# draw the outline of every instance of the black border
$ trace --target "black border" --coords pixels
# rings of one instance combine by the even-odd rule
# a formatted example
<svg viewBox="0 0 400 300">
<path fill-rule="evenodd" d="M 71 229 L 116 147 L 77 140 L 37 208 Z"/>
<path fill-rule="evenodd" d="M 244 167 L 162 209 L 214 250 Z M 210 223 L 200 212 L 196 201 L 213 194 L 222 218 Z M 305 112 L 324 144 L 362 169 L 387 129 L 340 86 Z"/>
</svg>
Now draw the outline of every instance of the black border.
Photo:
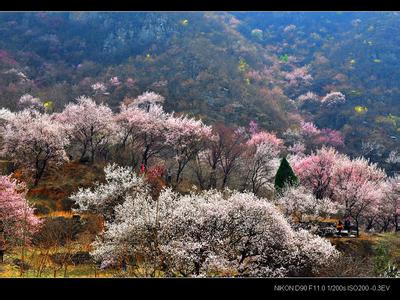
<svg viewBox="0 0 400 300">
<path fill-rule="evenodd" d="M 240 278 L 232 279 L 218 278 L 214 279 L 206 278 L 176 278 L 154 279 L 150 278 L 144 279 L 130 278 L 120 279 L 116 278 L 76 279 L 53 279 L 0 279 L 0 288 L 2 297 L 7 291 L 18 298 L 24 293 L 28 296 L 57 298 L 63 296 L 72 299 L 80 298 L 84 294 L 92 299 L 96 297 L 115 299 L 142 297 L 155 296 L 165 298 L 165 296 L 190 298 L 199 297 L 208 299 L 218 297 L 225 299 L 232 297 L 252 297 L 260 294 L 262 298 L 269 295 L 279 296 L 290 295 L 316 295 L 320 296 L 333 295 L 340 297 L 349 295 L 354 296 L 390 297 L 391 298 L 400 294 L 400 279 L 388 278 L 271 278 L 267 279 L 261 278 Z M 388 288 L 388 290 L 379 290 Z"/>
<path fill-rule="evenodd" d="M 400 10 L 400 1 L 392 0 L 375 1 L 361 0 L 338 0 L 334 1 L 320 0 L 282 0 L 278 1 L 262 0 L 184 0 L 150 0 L 146 1 L 140 0 L 68 0 L 55 1 L 31 0 L 21 0 L 17 1 L 1 1 L 0 6 L 0 11 L 261 11 L 365 11 L 387 11 Z"/>
</svg>

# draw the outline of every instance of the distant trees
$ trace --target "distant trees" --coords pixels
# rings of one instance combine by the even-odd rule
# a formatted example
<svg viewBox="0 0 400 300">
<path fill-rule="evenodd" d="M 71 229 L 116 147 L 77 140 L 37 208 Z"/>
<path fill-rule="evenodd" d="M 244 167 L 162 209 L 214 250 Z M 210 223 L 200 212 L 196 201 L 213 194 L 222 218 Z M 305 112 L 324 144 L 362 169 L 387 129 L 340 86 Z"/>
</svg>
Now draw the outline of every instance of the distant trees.
<svg viewBox="0 0 400 300">
<path fill-rule="evenodd" d="M 321 103 L 326 106 L 332 106 L 342 104 L 346 102 L 346 98 L 344 94 L 340 92 L 331 92 L 327 94 L 321 99 Z"/>
</svg>

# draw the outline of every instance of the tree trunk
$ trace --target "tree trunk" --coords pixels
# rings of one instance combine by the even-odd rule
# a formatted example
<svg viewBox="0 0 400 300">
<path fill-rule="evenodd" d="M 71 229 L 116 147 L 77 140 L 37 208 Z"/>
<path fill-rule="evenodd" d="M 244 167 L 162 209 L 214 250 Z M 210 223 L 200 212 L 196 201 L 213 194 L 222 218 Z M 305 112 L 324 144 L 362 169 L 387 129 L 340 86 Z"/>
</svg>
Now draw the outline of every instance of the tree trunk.
<svg viewBox="0 0 400 300">
<path fill-rule="evenodd" d="M 356 229 L 357 235 L 355 236 L 359 237 L 359 223 L 357 219 L 355 220 L 356 224 Z"/>
<path fill-rule="evenodd" d="M 213 167 L 211 173 L 210 172 L 209 188 L 211 189 L 215 189 L 216 187 L 216 168 Z"/>
<path fill-rule="evenodd" d="M 34 181 L 34 186 L 36 187 L 38 184 L 40 180 L 43 175 L 47 164 L 47 160 L 44 160 L 42 166 L 40 166 L 40 161 L 37 161 L 36 164 L 36 169 Z"/>
<path fill-rule="evenodd" d="M 225 171 L 224 173 L 223 180 L 222 179 L 221 189 L 224 189 L 227 183 L 228 179 L 228 175 Z"/>
<path fill-rule="evenodd" d="M 146 169 L 147 169 L 148 165 L 148 153 L 150 148 L 148 144 L 145 148 L 145 150 L 142 157 L 142 162 Z"/>
</svg>

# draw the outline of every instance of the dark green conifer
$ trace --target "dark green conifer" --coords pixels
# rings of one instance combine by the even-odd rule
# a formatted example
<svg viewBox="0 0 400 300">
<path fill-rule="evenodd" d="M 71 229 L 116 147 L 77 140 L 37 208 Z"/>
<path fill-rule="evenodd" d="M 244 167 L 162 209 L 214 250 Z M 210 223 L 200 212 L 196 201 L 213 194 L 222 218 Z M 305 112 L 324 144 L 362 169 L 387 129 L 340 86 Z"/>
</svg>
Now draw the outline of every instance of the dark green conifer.
<svg viewBox="0 0 400 300">
<path fill-rule="evenodd" d="M 277 192 L 280 192 L 283 187 L 288 185 L 292 186 L 297 184 L 298 183 L 298 179 L 286 158 L 286 157 L 282 158 L 282 159 L 276 175 L 275 178 L 275 188 Z"/>
</svg>

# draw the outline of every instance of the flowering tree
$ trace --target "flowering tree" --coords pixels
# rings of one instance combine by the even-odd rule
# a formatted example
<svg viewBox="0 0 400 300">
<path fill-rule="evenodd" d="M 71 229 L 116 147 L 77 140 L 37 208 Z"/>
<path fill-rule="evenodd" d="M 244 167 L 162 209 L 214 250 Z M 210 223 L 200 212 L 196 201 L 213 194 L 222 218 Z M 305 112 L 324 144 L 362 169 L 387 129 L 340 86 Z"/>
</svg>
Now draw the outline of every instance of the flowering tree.
<svg viewBox="0 0 400 300">
<path fill-rule="evenodd" d="M 171 148 L 175 155 L 175 159 L 177 163 L 176 177 L 175 180 L 177 184 L 181 181 L 181 175 L 188 162 L 195 158 L 196 154 L 203 149 L 206 141 L 212 137 L 212 132 L 211 127 L 204 125 L 201 120 L 197 120 L 189 118 L 186 116 L 176 117 L 172 115 L 166 120 L 165 124 L 167 128 L 166 135 L 166 144 Z"/>
<path fill-rule="evenodd" d="M 237 169 L 239 165 L 239 161 L 246 150 L 245 142 L 246 138 L 245 132 L 240 128 L 233 130 L 226 128 L 225 130 L 219 131 L 218 136 L 220 142 L 222 146 L 221 149 L 221 153 L 220 166 L 222 170 L 223 175 L 222 179 L 221 188 L 223 190 L 228 183 L 229 178 L 233 171 Z M 254 129 L 258 128 L 255 125 L 253 128 Z"/>
<path fill-rule="evenodd" d="M 300 178 L 300 183 L 311 190 L 317 199 L 322 199 L 326 197 L 330 197 L 332 194 L 332 178 L 335 166 L 338 161 L 345 158 L 333 148 L 327 148 L 323 147 L 323 148 L 314 153 L 299 160 L 293 161 L 292 165 L 296 175 Z"/>
<path fill-rule="evenodd" d="M 314 123 L 310 122 L 301 122 L 301 132 L 306 140 L 311 146 L 315 146 L 324 145 L 336 147 L 345 145 L 342 134 L 338 131 L 327 128 L 319 129 L 316 127 Z"/>
<path fill-rule="evenodd" d="M 341 206 L 345 217 L 349 217 L 353 219 L 357 227 L 357 234 L 359 234 L 359 228 L 360 222 L 363 218 L 367 218 L 376 212 L 385 190 L 384 182 L 386 178 L 384 171 L 378 168 L 376 164 L 371 164 L 364 158 L 357 158 L 352 160 L 345 155 L 337 153 L 333 148 L 322 148 L 312 155 L 305 157 L 294 162 L 294 169 L 296 173 L 300 178 L 301 183 L 312 190 L 317 199 L 330 198 Z"/>
<path fill-rule="evenodd" d="M 260 130 L 258 123 L 253 120 L 251 122 L 250 120 L 249 127 L 249 131 L 251 134 L 255 134 L 259 132 Z"/>
<path fill-rule="evenodd" d="M 110 80 L 110 84 L 114 86 L 118 86 L 122 83 L 118 80 L 120 79 L 116 76 L 114 78 L 113 76 Z"/>
<path fill-rule="evenodd" d="M 283 141 L 277 137 L 276 136 L 275 134 L 264 131 L 260 131 L 253 134 L 252 133 L 250 140 L 246 143 L 250 146 L 257 146 L 264 143 L 269 144 L 278 150 L 283 145 Z"/>
<path fill-rule="evenodd" d="M 18 106 L 21 108 L 28 108 L 38 110 L 43 110 L 44 108 L 39 98 L 36 98 L 29 94 L 23 94 L 25 95 L 21 96 L 18 102 Z"/>
<path fill-rule="evenodd" d="M 1 108 L 0 111 L 0 141 L 2 144 L 3 138 L 3 134 L 4 136 L 7 126 L 7 125 L 15 116 L 15 114 L 8 109 L 4 108 Z M 0 146 L 1 148 L 2 146 L 0 144 Z"/>
<path fill-rule="evenodd" d="M 94 91 L 96 93 L 100 93 L 98 92 L 105 93 L 107 90 L 107 88 L 104 83 L 98 82 L 94 83 L 96 84 L 91 85 L 91 87 Z"/>
<path fill-rule="evenodd" d="M 366 222 L 366 229 L 370 230 L 379 226 L 380 231 L 384 231 L 384 232 L 388 231 L 392 224 L 396 225 L 396 218 L 397 214 L 395 209 L 396 203 L 393 198 L 388 198 L 391 197 L 387 194 L 389 186 L 384 187 L 384 196 L 379 198 L 369 210 L 364 214 L 363 218 Z"/>
<path fill-rule="evenodd" d="M 136 98 L 132 100 L 128 100 L 129 104 L 129 106 L 134 106 L 139 107 L 147 111 L 149 110 L 151 106 L 156 105 L 162 106 L 163 102 L 164 103 L 165 99 L 163 96 L 158 94 L 154 92 L 147 91 L 140 95 Z"/>
<path fill-rule="evenodd" d="M 328 106 L 332 106 L 342 104 L 346 102 L 346 98 L 344 94 L 340 92 L 330 92 L 321 99 L 321 104 Z"/>
<path fill-rule="evenodd" d="M 116 265 L 123 261 L 131 263 L 134 271 L 145 269 L 145 276 L 154 276 L 157 270 L 163 271 L 166 276 L 263 276 L 268 277 L 302 275 L 310 275 L 337 257 L 338 253 L 328 241 L 304 231 L 295 232 L 274 206 L 252 194 L 226 191 L 220 192 L 212 190 L 198 194 L 180 195 L 168 189 L 163 191 L 156 202 L 145 194 L 127 198 L 123 205 L 116 207 L 116 221 L 108 224 L 103 239 L 98 239 L 92 254 L 103 266 Z"/>
<path fill-rule="evenodd" d="M 96 184 L 94 188 L 89 188 L 85 189 L 81 188 L 77 192 L 70 196 L 70 199 L 76 203 L 79 207 L 76 211 L 83 212 L 88 212 L 100 214 L 108 221 L 114 220 L 115 215 L 114 211 L 117 206 L 122 204 L 128 195 L 133 197 L 137 194 L 142 193 L 146 193 L 148 190 L 145 182 L 142 177 L 138 177 L 131 168 L 125 167 L 121 167 L 113 164 L 105 167 L 104 171 L 105 173 L 106 182 L 102 184 Z"/>
<path fill-rule="evenodd" d="M 379 169 L 376 164 L 370 164 L 365 158 L 359 158 L 352 160 L 346 158 L 336 162 L 335 170 L 333 176 L 333 199 L 344 206 L 345 213 L 345 217 L 349 217 L 353 219 L 357 228 L 357 235 L 359 235 L 359 225 L 362 218 L 367 214 L 374 210 L 384 196 L 384 180 L 386 179 L 386 175 L 383 170 Z"/>
<path fill-rule="evenodd" d="M 324 129 L 321 129 L 320 133 L 316 140 L 317 143 L 331 146 L 336 147 L 345 145 L 344 144 L 344 142 L 342 134 L 338 131 L 327 128 L 322 128 Z"/>
<path fill-rule="evenodd" d="M 23 247 L 30 242 L 32 235 L 40 228 L 41 220 L 34 215 L 34 210 L 27 201 L 25 197 L 26 193 L 26 188 L 23 184 L 19 183 L 7 176 L 0 176 L 0 229 L 4 234 L 6 243 L 23 245 Z"/>
<path fill-rule="evenodd" d="M 306 148 L 304 144 L 300 142 L 296 142 L 291 146 L 288 147 L 289 154 L 290 153 L 294 155 L 300 156 L 304 156 L 304 151 L 305 153 Z"/>
<path fill-rule="evenodd" d="M 301 122 L 301 131 L 303 135 L 309 137 L 313 137 L 320 134 L 320 130 L 316 127 L 314 123 L 310 122 Z"/>
<path fill-rule="evenodd" d="M 15 117 L 10 120 L 5 129 L 2 153 L 11 158 L 16 164 L 25 168 L 28 172 L 33 174 L 34 184 L 36 186 L 43 175 L 48 169 L 60 166 L 64 162 L 68 160 L 64 149 L 69 142 L 65 134 L 64 127 L 50 116 L 45 114 L 41 114 L 35 111 L 25 110 L 15 114 Z"/>
<path fill-rule="evenodd" d="M 148 165 L 149 159 L 158 154 L 166 147 L 165 143 L 167 126 L 166 127 L 166 122 L 170 115 L 164 112 L 161 106 L 157 105 L 152 105 L 148 107 L 148 110 L 143 110 L 135 106 L 130 106 L 122 105 L 120 113 L 115 116 L 115 120 L 121 129 L 119 133 L 122 148 L 132 148 L 135 152 L 139 152 L 141 156 L 141 162 L 147 169 Z"/>
<path fill-rule="evenodd" d="M 232 173 L 238 168 L 240 159 L 246 148 L 245 143 L 247 139 L 247 134 L 243 128 L 239 128 L 235 129 L 222 124 L 218 124 L 213 127 L 213 136 L 209 138 L 206 144 L 206 149 L 202 151 L 197 155 L 195 171 L 200 185 L 203 190 L 206 186 L 205 181 L 209 178 L 207 188 L 217 188 L 217 184 L 220 180 L 219 188 L 224 189 L 228 183 Z"/>
<path fill-rule="evenodd" d="M 266 132 L 262 132 L 254 135 L 252 137 L 247 143 L 248 148 L 241 162 L 241 169 L 243 172 L 243 190 L 251 190 L 253 193 L 258 194 L 262 188 L 267 188 L 272 187 L 272 180 L 279 166 L 279 161 L 278 156 L 283 142 L 274 135 Z"/>
<path fill-rule="evenodd" d="M 118 131 L 115 122 L 113 122 L 113 114 L 110 108 L 103 104 L 98 105 L 90 98 L 89 98 L 83 96 L 78 98 L 76 104 L 72 103 L 68 104 L 62 112 L 56 116 L 57 120 L 66 126 L 66 131 L 71 141 L 71 146 L 75 147 L 79 154 L 80 160 L 83 160 L 88 153 L 91 162 L 94 162 L 96 154 L 100 153 L 105 150 L 110 143 L 112 143 L 116 132 Z"/>
<path fill-rule="evenodd" d="M 306 93 L 301 95 L 297 98 L 298 103 L 302 106 L 308 103 L 312 103 L 313 104 L 321 102 L 318 95 L 310 91 Z"/>
<path fill-rule="evenodd" d="M 396 176 L 388 179 L 387 183 L 387 187 L 386 189 L 384 205 L 389 211 L 389 215 L 391 215 L 394 226 L 396 231 L 400 230 L 399 220 L 400 222 L 400 176 Z"/>
<path fill-rule="evenodd" d="M 338 205 L 328 198 L 318 199 L 306 188 L 303 186 L 288 186 L 287 188 L 283 189 L 282 193 L 278 194 L 274 202 L 283 211 L 284 215 L 297 221 L 302 222 L 304 216 L 319 217 L 326 217 L 333 214 L 337 213 L 338 209 Z"/>
</svg>

